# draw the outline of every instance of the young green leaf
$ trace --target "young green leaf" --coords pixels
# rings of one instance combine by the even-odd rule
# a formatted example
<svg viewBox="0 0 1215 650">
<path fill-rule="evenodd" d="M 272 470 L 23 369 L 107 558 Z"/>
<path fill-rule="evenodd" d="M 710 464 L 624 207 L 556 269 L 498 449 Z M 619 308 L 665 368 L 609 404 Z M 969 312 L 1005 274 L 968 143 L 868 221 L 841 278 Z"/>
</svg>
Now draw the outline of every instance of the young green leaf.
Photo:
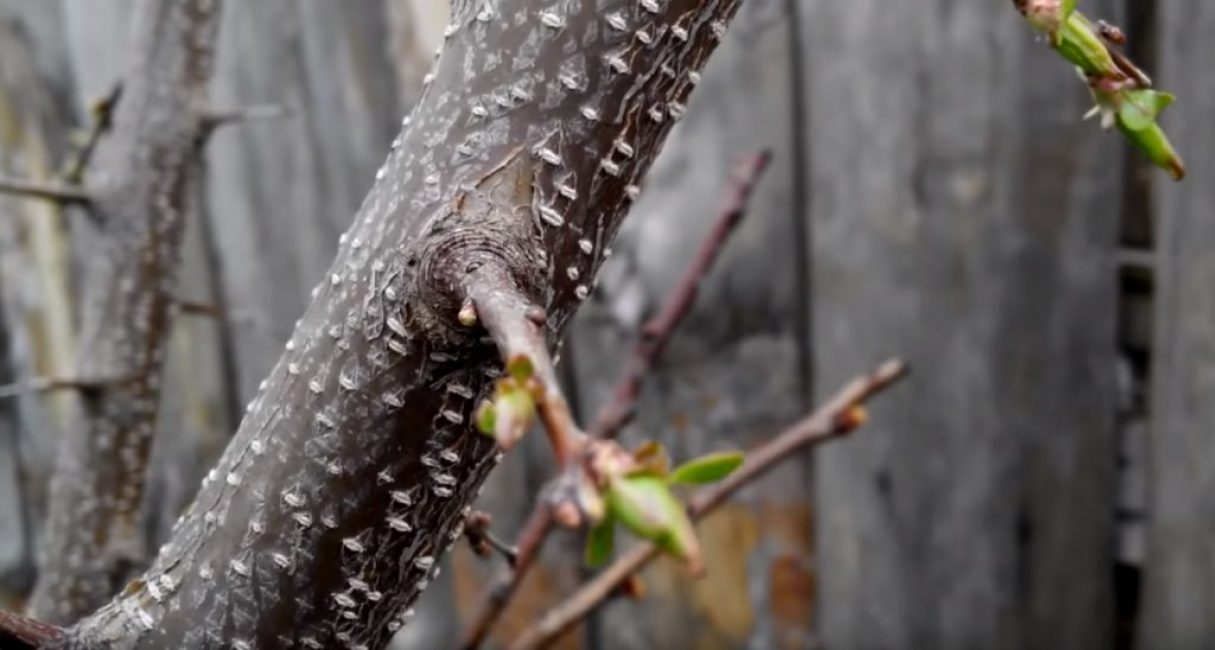
<svg viewBox="0 0 1215 650">
<path fill-rule="evenodd" d="M 1119 119 L 1125 130 L 1136 131 L 1146 129 L 1153 125 L 1161 112 L 1174 101 L 1175 97 L 1171 94 L 1148 89 L 1132 89 L 1123 91 L 1119 109 Z"/>
<path fill-rule="evenodd" d="M 482 433 L 490 436 L 494 436 L 496 429 L 496 410 L 492 401 L 487 400 L 481 403 L 478 408 L 475 415 L 476 423 L 478 430 Z"/>
<path fill-rule="evenodd" d="M 686 562 L 690 570 L 698 573 L 702 568 L 701 549 L 684 506 L 672 493 L 665 479 L 648 474 L 635 474 L 630 476 L 616 477 L 609 482 L 606 494 L 609 514 L 638 536 L 651 541 L 662 550 Z"/>
<path fill-rule="evenodd" d="M 585 562 L 587 566 L 594 568 L 604 565 L 611 557 L 614 547 L 614 541 L 615 523 L 611 517 L 605 517 L 598 524 L 591 528 L 587 540 L 585 551 Z"/>
<path fill-rule="evenodd" d="M 492 400 L 484 402 L 479 406 L 475 416 L 477 428 L 483 433 L 495 438 L 503 448 L 511 448 L 530 428 L 535 417 L 536 407 L 535 400 L 526 386 L 510 377 L 497 381 Z"/>
<path fill-rule="evenodd" d="M 722 480 L 740 466 L 744 460 L 744 455 L 740 452 L 719 452 L 706 455 L 689 461 L 676 468 L 669 477 L 670 483 L 696 485 L 716 482 Z"/>
</svg>

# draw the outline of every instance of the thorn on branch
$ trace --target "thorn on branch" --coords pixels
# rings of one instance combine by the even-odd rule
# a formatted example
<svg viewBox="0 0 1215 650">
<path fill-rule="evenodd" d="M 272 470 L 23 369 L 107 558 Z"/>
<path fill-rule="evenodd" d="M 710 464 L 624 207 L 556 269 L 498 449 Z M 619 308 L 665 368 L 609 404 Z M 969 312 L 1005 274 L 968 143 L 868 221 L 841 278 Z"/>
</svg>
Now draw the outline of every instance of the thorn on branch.
<svg viewBox="0 0 1215 650">
<path fill-rule="evenodd" d="M 92 201 L 90 196 L 82 187 L 50 181 L 32 181 L 0 176 L 0 194 L 10 194 L 16 196 L 49 201 L 65 205 L 86 205 Z"/>
<path fill-rule="evenodd" d="M 208 318 L 238 326 L 261 330 L 276 336 L 282 336 L 289 335 L 289 333 L 280 332 L 271 326 L 260 321 L 251 314 L 227 309 L 220 305 L 204 302 L 178 299 L 174 301 L 181 314 L 186 315 Z"/>
<path fill-rule="evenodd" d="M 65 168 L 63 175 L 68 182 L 79 185 L 83 182 L 84 172 L 102 136 L 111 129 L 113 113 L 121 97 L 123 88 L 122 81 L 114 83 L 106 93 L 91 104 L 89 112 L 92 118 L 92 126 L 85 141 Z"/>
<path fill-rule="evenodd" d="M 204 112 L 202 119 L 202 127 L 205 134 L 209 134 L 221 127 L 246 122 L 281 119 L 290 116 L 291 111 L 284 106 L 276 104 L 269 104 L 265 105 L 255 105 L 232 109 L 215 109 Z"/>
<path fill-rule="evenodd" d="M 29 394 L 49 392 L 63 390 L 75 390 L 87 394 L 98 390 L 109 382 L 61 378 L 39 378 L 23 382 L 19 382 L 0 386 L 0 399 L 8 399 Z"/>
</svg>

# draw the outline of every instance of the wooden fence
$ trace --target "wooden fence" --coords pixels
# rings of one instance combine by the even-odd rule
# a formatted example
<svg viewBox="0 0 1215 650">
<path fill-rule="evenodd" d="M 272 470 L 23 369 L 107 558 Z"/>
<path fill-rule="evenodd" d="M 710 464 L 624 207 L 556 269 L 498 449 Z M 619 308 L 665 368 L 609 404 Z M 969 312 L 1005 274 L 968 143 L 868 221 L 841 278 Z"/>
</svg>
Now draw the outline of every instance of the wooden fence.
<svg viewBox="0 0 1215 650">
<path fill-rule="evenodd" d="M 630 437 L 659 437 L 679 456 L 756 443 L 791 421 L 849 376 L 897 353 L 913 363 L 914 379 L 874 404 L 871 425 L 854 438 L 782 467 L 701 526 L 711 568 L 707 579 L 692 582 L 666 562 L 645 572 L 646 600 L 614 602 L 562 643 L 564 648 L 1095 649 L 1189 649 L 1215 642 L 1215 322 L 1215 114 L 1215 7 L 1200 0 L 1090 0 L 1085 9 L 1128 24 L 1138 59 L 1152 62 L 1162 85 L 1182 98 L 1165 120 L 1190 162 L 1191 179 L 1176 186 L 1080 118 L 1089 100 L 1073 76 L 1033 40 L 1007 0 L 748 0 L 646 186 L 563 350 L 562 369 L 585 419 L 605 400 L 626 349 L 705 234 L 738 157 L 764 146 L 776 155 L 749 215 L 701 292 L 695 309 L 652 377 Z M 223 107 L 280 103 L 288 117 L 228 128 L 210 145 L 203 219 L 190 225 L 182 299 L 219 308 L 221 320 L 183 312 L 174 333 L 148 531 L 158 541 L 192 493 L 282 347 L 380 164 L 441 39 L 446 16 L 439 0 L 261 0 L 226 3 L 214 95 Z M 0 0 L 0 171 L 49 176 L 85 117 L 85 100 L 103 91 L 125 63 L 129 0 Z M 67 215 L 45 205 L 0 198 L 0 383 L 68 374 L 74 354 L 73 256 L 86 247 Z M 69 396 L 29 394 L 0 403 L 0 603 L 15 607 L 28 582 L 56 434 Z M 400 647 L 442 648 L 473 609 L 493 566 L 460 548 L 399 640 Z M 482 499 L 504 534 L 517 530 L 550 466 L 542 440 L 530 440 L 498 469 Z M 575 535 L 556 536 L 495 638 L 504 640 L 582 579 Z"/>
</svg>

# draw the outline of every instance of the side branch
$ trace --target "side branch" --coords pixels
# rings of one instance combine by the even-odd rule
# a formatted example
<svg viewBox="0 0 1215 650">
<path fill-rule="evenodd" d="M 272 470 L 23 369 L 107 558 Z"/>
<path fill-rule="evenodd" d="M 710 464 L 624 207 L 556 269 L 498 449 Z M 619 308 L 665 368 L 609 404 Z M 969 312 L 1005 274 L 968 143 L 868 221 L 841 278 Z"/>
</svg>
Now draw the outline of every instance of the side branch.
<svg viewBox="0 0 1215 650">
<path fill-rule="evenodd" d="M 701 491 L 689 503 L 688 510 L 692 519 L 698 519 L 713 511 L 744 486 L 754 481 L 800 450 L 848 434 L 865 422 L 863 405 L 868 399 L 891 386 L 907 374 L 907 367 L 902 361 L 892 360 L 883 364 L 871 374 L 855 379 L 844 387 L 829 401 L 808 417 L 749 454 L 744 464 L 721 483 Z M 661 552 L 653 544 L 643 543 L 635 547 L 530 627 L 510 647 L 514 650 L 530 650 L 546 647 L 611 596 L 632 576 Z"/>
<path fill-rule="evenodd" d="M 91 196 L 80 187 L 54 182 L 31 181 L 4 176 L 0 176 L 0 194 L 7 194 L 34 199 L 44 200 L 67 205 L 74 204 L 82 205 L 91 202 Z"/>
<path fill-rule="evenodd" d="M 591 439 L 614 439 L 632 418 L 643 382 L 659 359 L 668 342 L 693 305 L 701 282 L 746 214 L 747 203 L 771 160 L 771 151 L 763 150 L 752 155 L 742 162 L 727 201 L 717 217 L 711 230 L 677 285 L 668 293 L 658 314 L 642 327 L 640 337 L 624 370 L 617 382 L 612 401 L 602 408 L 590 430 Z M 464 632 L 459 648 L 473 650 L 482 644 L 532 566 L 549 534 L 557 524 L 549 500 L 540 499 L 517 539 L 515 561 L 497 576 L 487 590 L 485 599 L 474 620 Z"/>
<path fill-rule="evenodd" d="M 745 215 L 749 200 L 771 160 L 771 151 L 764 150 L 750 156 L 740 164 L 733 187 L 711 230 L 675 288 L 668 294 L 659 313 L 642 326 L 640 339 L 608 405 L 601 410 L 591 430 L 592 435 L 613 439 L 632 418 L 643 381 L 658 360 L 675 330 L 691 310 L 701 284 L 732 234 Z"/>
<path fill-rule="evenodd" d="M 508 278 L 495 265 L 486 265 L 468 277 L 463 288 L 466 301 L 458 316 L 464 325 L 480 323 L 493 339 L 510 374 L 534 375 L 539 384 L 536 407 L 560 466 L 566 466 L 585 437 L 573 418 L 572 412 L 560 388 L 554 364 L 549 354 L 545 333 L 546 314 L 542 308 L 528 300 Z M 508 449 L 516 441 L 515 437 L 498 436 L 499 444 Z"/>
<path fill-rule="evenodd" d="M 33 650 L 58 641 L 63 638 L 63 631 L 55 626 L 0 610 L 0 650 Z"/>
</svg>

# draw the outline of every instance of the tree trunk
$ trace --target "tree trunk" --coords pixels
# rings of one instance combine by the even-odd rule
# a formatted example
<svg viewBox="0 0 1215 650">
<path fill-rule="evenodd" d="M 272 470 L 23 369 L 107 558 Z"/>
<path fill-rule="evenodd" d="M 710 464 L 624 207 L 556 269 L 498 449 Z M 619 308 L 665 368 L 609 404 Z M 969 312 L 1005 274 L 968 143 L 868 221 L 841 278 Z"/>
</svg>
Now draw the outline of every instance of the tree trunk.
<svg viewBox="0 0 1215 650">
<path fill-rule="evenodd" d="M 595 273 L 647 169 L 737 6 L 736 0 L 666 0 L 536 3 L 523 0 L 459 3 L 433 78 L 341 245 L 338 256 L 238 432 L 149 572 L 103 609 L 70 631 L 66 647 L 164 648 L 169 647 L 383 647 L 434 575 L 437 559 L 458 537 L 463 514 L 497 456 L 491 441 L 471 432 L 471 410 L 499 365 L 492 347 L 457 322 L 464 274 L 493 269 L 545 306 L 553 343 L 593 285 Z"/>
<path fill-rule="evenodd" d="M 136 14 L 134 66 L 124 78 L 121 98 L 113 115 L 112 132 L 101 140 L 85 175 L 92 228 L 85 228 L 85 267 L 80 345 L 75 381 L 80 383 L 80 411 L 64 436 L 53 483 L 38 583 L 29 607 L 34 617 L 67 624 L 96 609 L 115 593 L 128 574 L 144 562 L 140 514 L 146 465 L 159 404 L 161 373 L 174 301 L 184 225 L 198 178 L 199 149 L 208 131 L 205 94 L 210 76 L 219 2 L 215 0 L 146 0 Z"/>
<path fill-rule="evenodd" d="M 1215 296 L 1215 227 L 1210 207 L 1215 201 L 1215 143 L 1209 117 L 1215 113 L 1215 93 L 1210 66 L 1215 50 L 1210 34 L 1215 27 L 1215 8 L 1207 2 L 1162 1 L 1162 83 L 1184 90 L 1184 99 L 1167 118 L 1177 140 L 1186 143 L 1190 165 L 1197 173 L 1184 183 L 1158 189 L 1159 225 L 1156 290 L 1157 299 L 1152 380 L 1147 551 L 1139 645 L 1144 650 L 1185 650 L 1211 647 L 1215 635 L 1215 527 L 1215 438 L 1212 434 L 1215 411 L 1211 396 L 1215 386 Z"/>
<path fill-rule="evenodd" d="M 1079 124 L 1087 99 L 1045 45 L 1032 39 L 1004 2 L 845 2 L 815 1 L 802 26 L 809 44 L 813 242 L 815 378 L 830 387 L 856 368 L 895 351 L 906 351 L 917 380 L 874 407 L 873 428 L 860 436 L 820 452 L 817 465 L 819 621 L 824 647 L 835 649 L 923 648 L 1008 650 L 1038 648 L 1111 648 L 1114 487 L 1115 252 L 1119 161 L 1116 138 Z M 1099 15 L 1114 3 L 1096 3 Z"/>
</svg>

